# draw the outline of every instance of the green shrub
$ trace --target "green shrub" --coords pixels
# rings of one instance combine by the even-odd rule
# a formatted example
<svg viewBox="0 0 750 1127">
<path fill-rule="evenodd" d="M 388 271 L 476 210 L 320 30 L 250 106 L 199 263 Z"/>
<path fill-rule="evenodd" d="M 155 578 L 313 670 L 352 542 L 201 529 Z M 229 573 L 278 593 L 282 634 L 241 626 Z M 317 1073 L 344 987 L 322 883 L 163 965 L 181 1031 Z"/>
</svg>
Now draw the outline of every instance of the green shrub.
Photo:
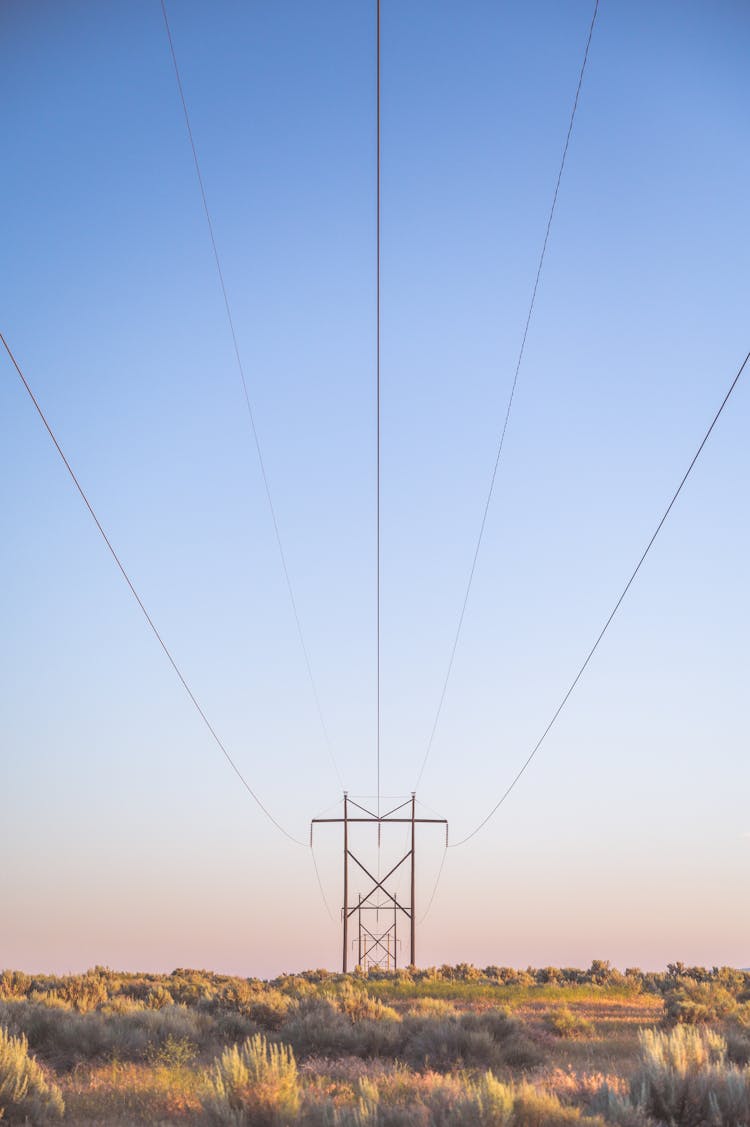
<svg viewBox="0 0 750 1127">
<path fill-rule="evenodd" d="M 736 1011 L 738 1004 L 736 998 L 726 987 L 713 982 L 696 981 L 684 977 L 665 995 L 665 1016 L 668 1023 L 701 1024 L 716 1022 L 726 1018 Z"/>
<path fill-rule="evenodd" d="M 410 1016 L 428 1018 L 426 1017 L 440 1018 L 457 1017 L 457 1011 L 455 1005 L 450 1001 L 437 998 L 425 997 L 416 999 L 410 1007 L 408 1012 Z"/>
<path fill-rule="evenodd" d="M 257 1034 L 240 1045 L 226 1049 L 215 1065 L 210 1078 L 211 1092 L 204 1100 L 204 1110 L 210 1123 L 224 1125 L 248 1125 L 252 1127 L 285 1127 L 296 1119 L 300 1104 L 300 1093 L 295 1056 L 290 1046 L 269 1043 L 262 1034 Z"/>
<path fill-rule="evenodd" d="M 536 972 L 520 971 L 513 968 L 492 965 L 485 968 L 482 973 L 488 981 L 499 985 L 529 986 L 536 982 Z"/>
<path fill-rule="evenodd" d="M 593 984 L 600 985 L 622 985 L 624 981 L 624 976 L 615 968 L 613 968 L 608 960 L 593 960 L 585 975 L 585 980 Z"/>
<path fill-rule="evenodd" d="M 590 1035 L 593 1030 L 593 1023 L 572 1011 L 568 1007 L 564 1006 L 551 1011 L 546 1018 L 546 1022 L 549 1029 L 560 1037 L 573 1038 L 584 1035 Z"/>
<path fill-rule="evenodd" d="M 472 1095 L 476 1110 L 476 1120 L 477 1127 L 504 1127 L 512 1123 L 514 1104 L 514 1097 L 512 1088 L 500 1082 L 491 1072 L 487 1071 L 480 1079 L 473 1089 Z"/>
<path fill-rule="evenodd" d="M 189 1006 L 196 1006 L 202 1002 L 212 1001 L 218 993 L 218 987 L 216 976 L 204 971 L 179 968 L 173 971 L 168 980 L 167 987 L 176 1003 Z"/>
<path fill-rule="evenodd" d="M 293 1002 L 292 994 L 263 984 L 254 980 L 231 980 L 223 988 L 214 1005 L 216 1013 L 237 1013 L 250 1018 L 258 1027 L 270 1031 L 277 1031 L 283 1022 Z"/>
<path fill-rule="evenodd" d="M 161 1044 L 149 1046 L 146 1056 L 150 1063 L 155 1066 L 170 1069 L 183 1069 L 189 1067 L 195 1060 L 197 1053 L 197 1046 L 189 1038 L 176 1038 L 169 1034 Z"/>
<path fill-rule="evenodd" d="M 64 1104 L 59 1088 L 47 1082 L 40 1066 L 28 1052 L 28 1044 L 24 1036 L 14 1037 L 4 1028 L 0 1026 L 0 1117 L 12 1122 L 41 1124 L 50 1120 L 62 1118 L 64 1111 Z"/>
<path fill-rule="evenodd" d="M 396 1011 L 368 993 L 364 985 L 356 984 L 351 980 L 346 979 L 330 997 L 341 1011 L 353 1021 L 399 1021 L 400 1017 Z"/>
</svg>

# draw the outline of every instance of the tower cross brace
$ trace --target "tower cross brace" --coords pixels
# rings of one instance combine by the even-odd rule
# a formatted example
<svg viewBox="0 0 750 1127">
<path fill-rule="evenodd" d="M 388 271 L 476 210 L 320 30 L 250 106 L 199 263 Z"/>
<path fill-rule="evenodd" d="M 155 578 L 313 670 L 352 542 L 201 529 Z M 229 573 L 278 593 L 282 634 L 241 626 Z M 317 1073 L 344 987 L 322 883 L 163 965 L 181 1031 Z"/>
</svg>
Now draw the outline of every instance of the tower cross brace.
<svg viewBox="0 0 750 1127">
<path fill-rule="evenodd" d="M 348 973 L 349 937 L 349 921 L 356 913 L 358 928 L 358 947 L 359 963 L 385 964 L 390 969 L 396 969 L 397 924 L 400 916 L 409 922 L 410 940 L 410 965 L 416 965 L 416 826 L 423 824 L 445 825 L 447 846 L 448 822 L 442 818 L 417 817 L 415 792 L 408 799 L 382 814 L 374 812 L 354 800 L 344 791 L 342 817 L 321 817 L 312 819 L 310 841 L 312 847 L 314 827 L 321 824 L 337 824 L 343 826 L 343 851 L 342 962 L 343 973 Z M 384 826 L 408 824 L 411 828 L 410 846 L 384 877 L 376 877 L 350 847 L 349 826 L 361 824 L 377 825 L 378 846 Z M 410 873 L 410 904 L 402 904 L 395 893 L 389 889 L 388 882 L 408 862 Z M 358 868 L 369 883 L 365 895 L 359 894 L 356 901 L 352 902 L 350 894 L 350 861 Z M 383 934 L 374 934 L 373 925 L 364 923 L 363 913 L 376 912 L 376 921 L 383 909 L 392 914 L 392 922 Z M 350 813 L 352 806 L 357 813 Z"/>
</svg>

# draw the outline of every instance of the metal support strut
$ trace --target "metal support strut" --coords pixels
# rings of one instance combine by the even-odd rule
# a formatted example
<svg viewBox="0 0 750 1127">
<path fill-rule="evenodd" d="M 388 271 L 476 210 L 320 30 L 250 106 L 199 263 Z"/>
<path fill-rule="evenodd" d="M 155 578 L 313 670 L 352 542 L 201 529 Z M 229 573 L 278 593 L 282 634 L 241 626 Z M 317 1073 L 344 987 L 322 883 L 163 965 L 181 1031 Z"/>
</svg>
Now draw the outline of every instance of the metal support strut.
<svg viewBox="0 0 750 1127">
<path fill-rule="evenodd" d="M 343 817 L 320 817 L 311 821 L 311 842 L 314 826 L 320 824 L 338 824 L 343 826 L 342 972 L 348 974 L 349 938 L 349 919 L 356 914 L 358 932 L 356 942 L 359 968 L 366 972 L 375 967 L 391 970 L 396 969 L 398 962 L 398 917 L 409 920 L 410 948 L 409 965 L 416 966 L 416 829 L 418 825 L 437 824 L 447 826 L 447 819 L 432 817 L 417 818 L 415 793 L 385 813 L 375 812 L 355 800 L 345 791 L 343 797 Z M 362 859 L 361 851 L 354 852 L 350 846 L 350 829 L 354 824 L 376 826 L 378 848 L 384 826 L 410 825 L 410 842 L 407 850 L 383 877 L 375 876 Z M 398 898 L 393 879 L 408 862 L 410 872 L 410 902 L 405 906 Z M 356 879 L 364 883 L 353 901 L 350 892 L 350 860 L 355 865 Z M 389 923 L 383 929 L 380 924 L 381 913 Z M 351 807 L 358 811 L 352 815 Z"/>
</svg>

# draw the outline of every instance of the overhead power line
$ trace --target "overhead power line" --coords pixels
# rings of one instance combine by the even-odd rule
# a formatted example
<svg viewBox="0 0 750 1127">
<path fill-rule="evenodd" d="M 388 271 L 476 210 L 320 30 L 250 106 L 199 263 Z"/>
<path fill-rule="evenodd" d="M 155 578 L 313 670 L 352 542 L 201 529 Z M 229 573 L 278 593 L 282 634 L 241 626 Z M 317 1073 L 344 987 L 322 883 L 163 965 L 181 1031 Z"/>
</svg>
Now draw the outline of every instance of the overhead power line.
<svg viewBox="0 0 750 1127">
<path fill-rule="evenodd" d="M 432 890 L 425 909 L 421 917 L 418 922 L 420 926 L 425 922 L 430 912 L 436 897 L 441 881 L 447 857 L 447 853 L 449 841 L 448 832 L 448 828 L 446 825 L 446 833 L 441 860 Z M 418 805 L 422 807 L 439 819 L 440 814 L 422 801 L 418 801 Z"/>
<path fill-rule="evenodd" d="M 489 486 L 457 626 L 433 724 L 430 733 L 424 757 L 416 780 L 415 789 L 419 786 L 432 749 L 442 711 L 462 629 L 482 543 L 513 403 L 538 290 L 560 187 L 568 152 L 600 0 L 596 0 L 590 24 L 569 123 L 540 255 L 510 392 L 504 418 Z"/>
<path fill-rule="evenodd" d="M 441 880 L 448 852 L 448 844 L 446 843 L 443 849 L 443 853 L 438 871 L 433 888 L 424 912 L 419 921 L 420 926 L 425 922 L 430 912 L 438 890 Z"/>
<path fill-rule="evenodd" d="M 335 773 L 343 790 L 344 784 L 333 749 L 323 711 L 303 630 L 281 536 L 250 397 L 219 253 L 188 109 L 166 9 L 165 0 L 160 1 L 171 56 L 204 211 L 238 371 L 240 376 L 246 408 L 272 522 L 279 555 L 309 681 L 326 747 Z"/>
<path fill-rule="evenodd" d="M 313 864 L 318 887 L 324 906 L 330 920 L 335 923 L 334 915 L 331 910 L 328 900 L 326 896 L 315 853 L 313 844 L 311 840 L 310 845 L 310 852 Z"/>
<path fill-rule="evenodd" d="M 735 389 L 750 358 L 749 351 L 732 381 L 719 408 L 710 424 L 691 461 L 632 573 L 587 655 L 539 739 L 518 772 L 497 802 L 483 820 L 465 837 L 449 846 L 455 849 L 471 840 L 490 820 L 506 800 L 526 771 L 569 700 L 600 644 L 642 566 L 671 511 L 726 405 Z"/>
<path fill-rule="evenodd" d="M 376 631 L 377 637 L 377 690 L 376 750 L 377 758 L 377 810 L 380 815 L 381 787 L 381 9 L 380 0 L 377 0 L 376 7 L 376 229 L 376 440 L 377 447 L 376 490 L 376 544 L 377 560 L 376 567 L 377 605 L 376 609 L 377 621 Z"/>
<path fill-rule="evenodd" d="M 87 509 L 138 606 L 192 703 L 217 746 L 245 789 L 268 820 L 287 838 L 296 844 L 306 847 L 306 843 L 289 832 L 270 812 L 247 781 L 206 715 L 149 613 L 122 563 L 67 458 L 4 336 L 0 332 L 0 339 L 22 383 Z"/>
</svg>

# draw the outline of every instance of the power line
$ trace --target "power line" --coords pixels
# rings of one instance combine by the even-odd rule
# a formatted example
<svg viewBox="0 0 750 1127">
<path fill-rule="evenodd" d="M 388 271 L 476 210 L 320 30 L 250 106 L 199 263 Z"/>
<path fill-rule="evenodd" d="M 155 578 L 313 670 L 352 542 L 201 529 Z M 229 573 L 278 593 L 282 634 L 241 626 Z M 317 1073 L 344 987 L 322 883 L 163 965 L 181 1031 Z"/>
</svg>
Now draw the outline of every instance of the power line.
<svg viewBox="0 0 750 1127">
<path fill-rule="evenodd" d="M 451 848 L 455 848 L 464 844 L 476 835 L 489 821 L 508 797 L 529 766 L 567 703 L 598 647 L 643 564 L 683 488 L 690 474 L 750 359 L 750 352 L 748 352 L 727 391 L 722 402 L 648 543 L 625 586 L 576 675 L 538 741 L 516 775 L 498 801 L 483 820 L 464 838 L 452 844 Z"/>
<path fill-rule="evenodd" d="M 377 775 L 378 815 L 380 811 L 381 773 L 381 9 L 380 0 L 377 0 L 376 9 L 377 26 L 376 35 L 376 357 L 377 469 L 376 532 L 377 572 L 376 582 L 377 588 L 377 691 L 377 732 L 376 736 L 377 752 Z"/>
<path fill-rule="evenodd" d="M 415 789 L 419 786 L 432 748 L 443 707 L 469 599 L 485 529 L 515 394 L 545 257 L 552 223 L 571 138 L 590 47 L 599 6 L 599 0 L 595 0 L 594 10 L 590 24 L 571 114 L 540 255 L 510 393 L 508 400 L 487 496 L 456 630 L 434 720 L 421 766 L 417 778 Z"/>
<path fill-rule="evenodd" d="M 67 458 L 4 336 L 0 331 L 0 339 L 21 381 L 86 507 L 118 568 L 159 644 L 191 701 L 220 751 L 246 790 L 269 821 L 289 840 L 305 848 L 305 843 L 286 830 L 268 810 L 243 775 L 209 720 L 190 687 L 145 606 L 97 516 L 85 492 Z"/>
<path fill-rule="evenodd" d="M 312 842 L 311 840 L 310 847 L 310 852 L 312 859 L 318 886 L 326 911 L 331 921 L 335 923 L 335 920 L 325 893 Z"/>
<path fill-rule="evenodd" d="M 167 14 L 165 0 L 160 0 L 169 46 L 202 201 L 238 370 L 240 377 L 252 434 L 273 526 L 282 567 L 307 672 L 326 747 L 335 773 L 342 789 L 344 784 L 332 746 L 322 708 L 303 631 L 282 541 L 250 398 L 219 254 L 187 105 Z"/>
<path fill-rule="evenodd" d="M 446 843 L 444 847 L 440 865 L 432 891 L 426 908 L 419 922 L 420 927 L 425 921 L 429 914 L 436 896 L 443 872 L 444 867 L 448 853 L 448 844 Z"/>
<path fill-rule="evenodd" d="M 448 827 L 446 823 L 446 832 L 441 861 L 431 893 L 425 910 L 418 922 L 419 926 L 423 925 L 429 914 L 436 896 L 441 880 L 447 855 L 448 843 Z M 417 800 L 417 804 L 437 818 L 442 817 L 439 813 L 421 800 Z"/>
</svg>

